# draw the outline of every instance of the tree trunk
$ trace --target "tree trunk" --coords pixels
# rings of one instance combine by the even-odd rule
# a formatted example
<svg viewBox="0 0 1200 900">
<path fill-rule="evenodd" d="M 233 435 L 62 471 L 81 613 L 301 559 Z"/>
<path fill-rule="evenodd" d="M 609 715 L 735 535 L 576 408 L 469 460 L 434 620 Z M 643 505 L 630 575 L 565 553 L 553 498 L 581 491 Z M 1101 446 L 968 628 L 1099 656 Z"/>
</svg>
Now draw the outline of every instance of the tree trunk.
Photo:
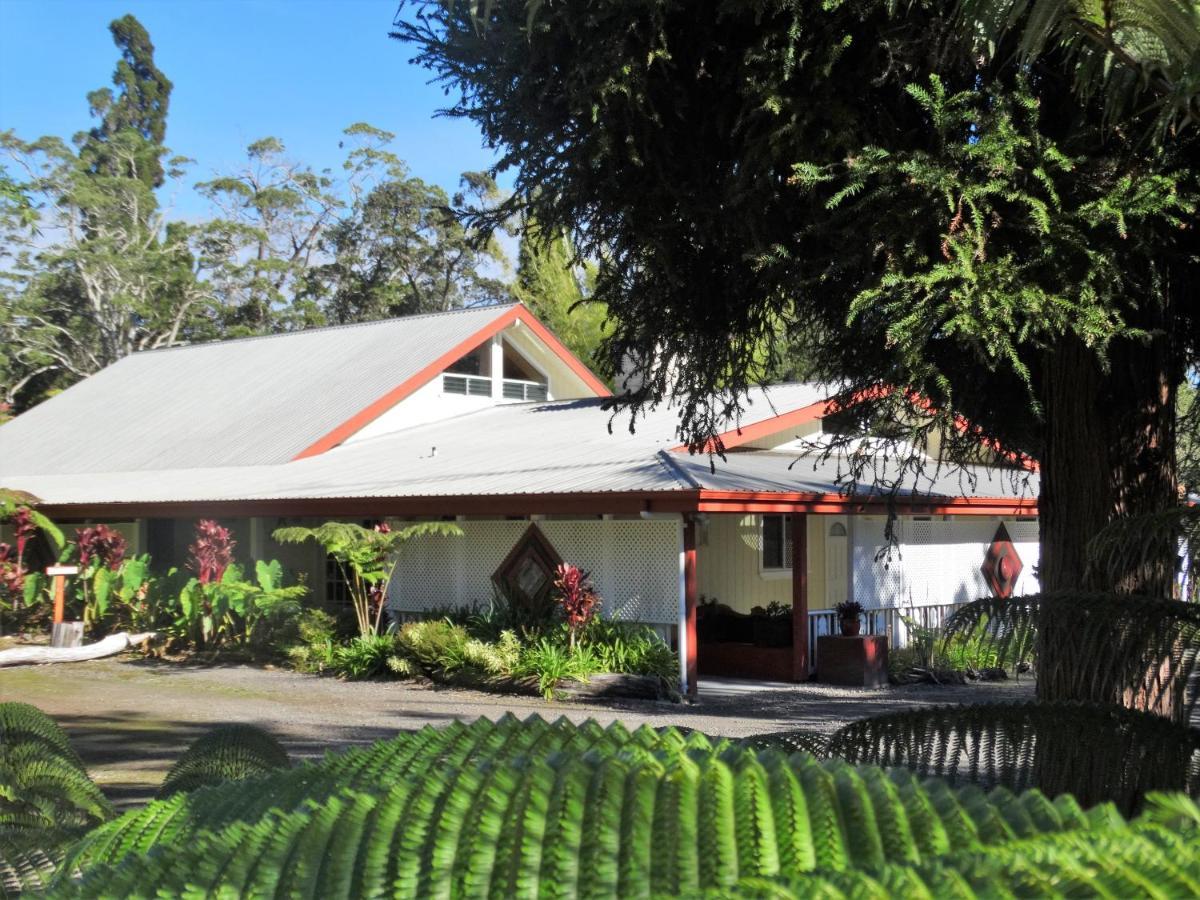
<svg viewBox="0 0 1200 900">
<path fill-rule="evenodd" d="M 1039 509 L 1041 536 L 1040 580 L 1043 591 L 1093 591 L 1143 594 L 1171 598 L 1177 553 L 1173 540 L 1166 539 L 1148 555 L 1130 558 L 1106 569 L 1088 566 L 1088 542 L 1106 525 L 1118 519 L 1148 515 L 1172 509 L 1179 501 L 1175 455 L 1175 366 L 1168 337 L 1159 332 L 1146 340 L 1113 342 L 1104 367 L 1093 350 L 1071 336 L 1046 354 L 1042 393 L 1046 440 L 1040 462 L 1041 486 Z M 1061 616 L 1042 616 L 1039 634 L 1039 698 L 1045 700 L 1079 699 L 1054 674 L 1071 658 L 1075 666 L 1093 650 L 1073 646 L 1081 631 L 1067 608 Z M 1117 692 L 1111 702 L 1144 707 L 1138 690 Z"/>
<path fill-rule="evenodd" d="M 1087 544 L 1105 526 L 1116 519 L 1153 514 L 1173 509 L 1179 501 L 1175 451 L 1175 376 L 1166 338 L 1157 336 L 1144 342 L 1120 341 L 1110 349 L 1108 370 L 1104 372 L 1094 352 L 1072 337 L 1047 354 L 1043 388 L 1046 442 L 1040 463 L 1041 489 L 1039 504 L 1041 539 L 1040 581 L 1043 591 L 1100 590 L 1171 597 L 1177 548 L 1167 539 L 1150 559 L 1130 559 L 1126 568 L 1112 573 L 1088 568 Z"/>
</svg>

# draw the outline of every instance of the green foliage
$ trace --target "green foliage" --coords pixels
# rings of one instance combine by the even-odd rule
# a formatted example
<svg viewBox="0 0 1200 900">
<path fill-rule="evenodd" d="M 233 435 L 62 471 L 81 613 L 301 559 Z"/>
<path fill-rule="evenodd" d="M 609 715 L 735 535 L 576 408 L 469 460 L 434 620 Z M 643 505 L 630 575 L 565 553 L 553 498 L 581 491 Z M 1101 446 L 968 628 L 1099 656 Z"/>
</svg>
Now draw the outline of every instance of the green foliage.
<svg viewBox="0 0 1200 900">
<path fill-rule="evenodd" d="M 1194 128 L 1200 120 L 1200 8 L 1191 0 L 1142 0 L 1132 3 L 1106 3 L 1086 0 L 966 0 L 960 4 L 966 30 L 988 56 L 1011 52 L 1007 44 L 1015 39 L 1021 63 L 1029 65 L 1045 55 L 1066 53 L 1072 72 L 1075 90 L 1086 100 L 1101 96 L 1107 118 L 1114 128 L 1144 127 L 1155 140 L 1172 140 Z"/>
<path fill-rule="evenodd" d="M 300 642 L 288 648 L 287 653 L 293 667 L 299 671 L 319 674 L 333 665 L 337 636 L 337 623 L 335 618 L 328 613 L 318 609 L 304 609 L 297 622 L 297 635 Z"/>
<path fill-rule="evenodd" d="M 254 778 L 282 769 L 288 769 L 291 764 L 287 754 L 274 736 L 258 727 L 244 724 L 236 724 L 219 728 L 204 735 L 192 743 L 168 773 L 157 795 L 160 800 L 176 794 L 189 792 L 201 787 Z"/>
<path fill-rule="evenodd" d="M 518 677 L 531 677 L 536 679 L 538 689 L 548 700 L 553 697 L 560 683 L 567 680 L 586 682 L 588 676 L 598 670 L 592 654 L 587 648 L 579 647 L 573 650 L 564 642 L 543 637 L 523 647 L 514 672 Z"/>
<path fill-rule="evenodd" d="M 354 523 L 332 521 L 313 528 L 298 526 L 277 529 L 272 535 L 279 543 L 302 543 L 311 540 L 321 545 L 327 555 L 333 558 L 341 570 L 354 609 L 360 636 L 365 637 L 379 633 L 385 601 L 403 543 L 417 538 L 440 536 L 462 536 L 462 531 L 456 524 L 438 521 L 418 523 L 394 529 L 384 523 L 374 528 L 367 528 Z"/>
<path fill-rule="evenodd" d="M 596 671 L 645 675 L 656 675 L 667 680 L 674 680 L 678 674 L 678 660 L 674 651 L 647 626 L 624 622 L 609 618 L 596 618 L 589 625 L 583 637 L 582 645 L 595 659 Z"/>
<path fill-rule="evenodd" d="M 77 834 L 110 818 L 113 813 L 111 805 L 90 778 L 61 728 L 36 708 L 22 703 L 0 703 L 0 871 L 11 865 L 15 872 L 2 877 L 16 879 L 24 868 L 32 865 L 31 876 L 42 869 L 36 858 L 37 850 L 51 854 Z M 23 863 L 16 858 L 25 852 L 34 854 Z"/>
<path fill-rule="evenodd" d="M 1185 723 L 1200 698 L 1187 690 L 1188 682 L 1200 668 L 1200 605 L 1133 595 L 1062 592 L 1007 598 L 984 598 L 959 607 L 945 624 L 945 641 L 969 641 L 996 658 L 998 665 L 1013 666 L 1036 650 L 1038 699 L 1119 704 L 1158 712 Z"/>
<path fill-rule="evenodd" d="M 1006 883 L 1001 863 L 1011 863 L 1019 896 L 1056 895 L 1054 885 L 1143 884 L 1159 875 L 1174 886 L 1196 877 L 1200 811 L 1186 797 L 1166 796 L 1129 824 L 1106 804 L 1085 812 L 1067 796 L 1051 801 L 1040 793 L 953 787 L 904 772 L 748 749 L 693 733 L 543 721 L 505 719 L 429 728 L 241 784 L 219 785 L 192 796 L 157 801 L 95 831 L 74 848 L 67 864 L 83 876 L 54 885 L 63 896 L 146 896 L 184 892 L 323 896 L 674 896 L 707 890 L 780 889 L 787 883 L 873 887 L 861 896 L 904 894 L 903 885 L 964 885 L 963 897 Z M 1084 865 L 1104 858 L 1112 847 L 1111 866 Z"/>
<path fill-rule="evenodd" d="M 604 337 L 607 312 L 603 304 L 587 302 L 584 281 L 590 279 L 587 270 L 581 267 L 569 237 L 565 234 L 547 235 L 537 228 L 536 223 L 525 222 L 518 252 L 518 265 L 513 292 L 573 353 L 591 367 L 600 368 L 602 342 Z"/>
<path fill-rule="evenodd" d="M 254 581 L 248 580 L 241 565 L 229 564 L 218 581 L 203 583 L 192 577 L 180 588 L 173 608 L 174 620 L 170 629 L 176 637 L 198 649 L 234 645 L 260 649 L 288 643 L 294 638 L 295 624 L 303 609 L 300 600 L 309 593 L 306 585 L 283 586 L 283 570 L 280 562 L 258 560 L 255 566 Z"/>
<path fill-rule="evenodd" d="M 850 762 L 906 767 L 922 777 L 936 777 L 952 784 L 975 784 L 987 790 L 999 787 L 1014 791 L 1036 789 L 1050 798 L 1068 794 L 1084 807 L 1107 802 L 1128 813 L 1137 810 L 1154 791 L 1179 791 L 1200 797 L 1200 730 L 1171 722 L 1160 716 L 1109 705 L 1065 703 L 998 703 L 973 706 L 943 706 L 895 712 L 854 721 L 828 736 L 801 731 L 766 734 L 747 739 L 748 745 L 812 753 L 823 758 L 839 758 Z"/>
<path fill-rule="evenodd" d="M 388 674 L 395 671 L 389 665 L 389 660 L 396 655 L 396 640 L 391 634 L 369 634 L 352 638 L 346 643 L 333 647 L 329 668 L 336 673 L 352 680 L 363 680 Z"/>
</svg>

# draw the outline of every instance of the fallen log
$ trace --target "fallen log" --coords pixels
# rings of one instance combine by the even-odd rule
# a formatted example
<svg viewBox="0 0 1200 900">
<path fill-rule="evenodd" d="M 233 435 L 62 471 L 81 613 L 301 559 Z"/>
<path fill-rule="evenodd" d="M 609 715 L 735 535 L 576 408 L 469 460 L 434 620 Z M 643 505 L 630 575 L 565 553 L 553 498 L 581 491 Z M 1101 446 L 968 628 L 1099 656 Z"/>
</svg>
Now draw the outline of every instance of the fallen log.
<svg viewBox="0 0 1200 900">
<path fill-rule="evenodd" d="M 155 632 L 133 634 L 122 632 L 107 637 L 92 644 L 75 647 L 18 647 L 0 651 L 0 667 L 20 665 L 33 665 L 49 663 L 86 661 L 117 654 L 157 636 Z"/>
</svg>

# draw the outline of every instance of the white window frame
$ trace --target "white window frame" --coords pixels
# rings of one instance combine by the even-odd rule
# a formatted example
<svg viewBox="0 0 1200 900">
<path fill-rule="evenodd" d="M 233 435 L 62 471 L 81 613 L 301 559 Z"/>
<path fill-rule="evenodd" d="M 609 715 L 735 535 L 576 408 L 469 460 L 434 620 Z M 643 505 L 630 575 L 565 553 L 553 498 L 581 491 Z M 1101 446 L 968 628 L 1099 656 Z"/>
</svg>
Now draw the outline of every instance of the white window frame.
<svg viewBox="0 0 1200 900">
<path fill-rule="evenodd" d="M 757 524 L 759 541 L 757 550 L 759 575 L 761 579 L 783 579 L 792 577 L 792 565 L 787 565 L 780 567 L 769 567 L 765 565 L 764 555 L 765 551 L 765 524 L 768 516 L 782 518 L 781 549 L 783 562 L 787 562 L 788 557 L 792 543 L 791 529 L 792 525 L 792 517 L 788 514 L 762 514 L 757 517 Z"/>
</svg>

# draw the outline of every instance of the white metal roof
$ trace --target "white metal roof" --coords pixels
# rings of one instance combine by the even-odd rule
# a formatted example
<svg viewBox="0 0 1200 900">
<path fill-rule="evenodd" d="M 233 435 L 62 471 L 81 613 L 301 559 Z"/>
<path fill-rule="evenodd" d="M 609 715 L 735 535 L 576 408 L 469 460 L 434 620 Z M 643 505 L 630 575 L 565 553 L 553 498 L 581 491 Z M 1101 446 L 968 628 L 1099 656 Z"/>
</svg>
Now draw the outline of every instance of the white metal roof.
<svg viewBox="0 0 1200 900">
<path fill-rule="evenodd" d="M 509 304 L 136 353 L 84 380 L 0 427 L 0 476 L 118 472 L 280 464 L 287 461 L 355 413 L 392 390 L 513 308 Z"/>
<path fill-rule="evenodd" d="M 677 412 L 663 407 L 638 420 L 631 434 L 628 413 L 605 412 L 602 399 L 504 405 L 344 445 L 307 459 L 262 466 L 191 467 L 9 477 L 7 467 L 0 464 L 0 485 L 26 490 L 55 505 L 347 498 L 384 498 L 716 490 L 829 494 L 838 491 L 836 459 L 821 463 L 786 452 L 756 451 L 733 452 L 712 471 L 708 456 L 671 452 L 677 444 Z M 744 424 L 821 401 L 827 392 L 816 384 L 792 384 L 753 392 Z M 979 470 L 974 486 L 954 475 L 943 475 L 921 486 L 922 492 L 938 496 L 1018 497 L 1021 493 L 1005 476 Z"/>
</svg>

